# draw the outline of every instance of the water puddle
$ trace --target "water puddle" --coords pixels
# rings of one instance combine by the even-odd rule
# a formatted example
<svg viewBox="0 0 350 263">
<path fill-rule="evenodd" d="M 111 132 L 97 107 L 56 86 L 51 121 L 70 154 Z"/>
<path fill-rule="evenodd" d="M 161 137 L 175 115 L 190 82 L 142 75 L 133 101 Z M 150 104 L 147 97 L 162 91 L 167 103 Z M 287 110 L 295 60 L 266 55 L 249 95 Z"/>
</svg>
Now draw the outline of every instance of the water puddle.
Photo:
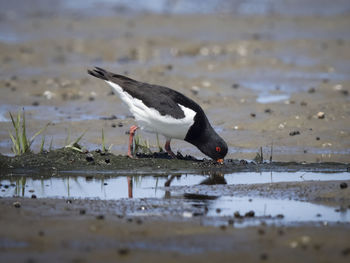
<svg viewBox="0 0 350 263">
<path fill-rule="evenodd" d="M 221 218 L 225 216 L 232 216 L 236 212 L 243 216 L 250 211 L 254 211 L 254 217 L 259 218 L 283 218 L 283 222 L 327 221 L 332 222 L 350 222 L 350 211 L 337 209 L 328 206 L 286 199 L 276 199 L 257 196 L 252 197 L 249 192 L 244 196 L 235 196 L 234 191 L 229 194 L 225 189 L 226 185 L 240 185 L 285 182 L 298 182 L 309 181 L 350 180 L 350 173 L 345 172 L 329 173 L 299 172 L 280 172 L 276 173 L 268 172 L 254 173 L 246 172 L 214 176 L 192 175 L 152 176 L 122 176 L 100 175 L 96 177 L 85 174 L 80 174 L 74 173 L 66 173 L 64 177 L 41 178 L 37 177 L 14 176 L 0 180 L 0 197 L 7 197 L 18 196 L 22 197 L 78 199 L 92 199 L 115 200 L 132 198 L 136 199 L 147 198 L 151 200 L 168 200 L 172 198 L 183 201 L 181 203 L 187 207 L 202 208 L 208 218 Z M 201 195 L 196 188 L 200 185 L 214 191 L 216 195 Z M 183 217 L 191 217 L 196 213 L 190 210 Z M 180 187 L 185 188 L 185 194 L 178 192 Z M 152 214 L 152 210 L 146 213 Z"/>
<path fill-rule="evenodd" d="M 284 94 L 267 94 L 261 93 L 256 100 L 259 103 L 263 104 L 272 103 L 288 100 L 290 97 L 290 95 Z"/>
</svg>

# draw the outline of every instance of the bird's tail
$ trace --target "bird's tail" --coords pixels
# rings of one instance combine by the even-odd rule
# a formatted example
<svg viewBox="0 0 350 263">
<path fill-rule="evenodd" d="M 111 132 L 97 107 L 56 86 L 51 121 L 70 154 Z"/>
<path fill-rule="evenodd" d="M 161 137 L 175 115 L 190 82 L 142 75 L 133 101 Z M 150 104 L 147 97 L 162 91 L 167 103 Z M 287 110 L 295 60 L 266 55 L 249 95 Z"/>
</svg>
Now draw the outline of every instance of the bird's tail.
<svg viewBox="0 0 350 263">
<path fill-rule="evenodd" d="M 89 69 L 87 70 L 88 74 L 89 74 L 95 77 L 105 80 L 109 80 L 110 76 L 109 76 L 110 74 L 111 73 L 101 68 L 97 67 L 96 67 L 92 70 Z"/>
<path fill-rule="evenodd" d="M 117 82 L 115 83 L 130 82 L 136 82 L 136 81 L 132 79 L 125 76 L 113 73 L 101 68 L 97 67 L 95 67 L 95 68 L 91 70 L 89 69 L 87 70 L 88 74 L 89 74 L 97 78 L 99 78 L 103 80 Z"/>
</svg>

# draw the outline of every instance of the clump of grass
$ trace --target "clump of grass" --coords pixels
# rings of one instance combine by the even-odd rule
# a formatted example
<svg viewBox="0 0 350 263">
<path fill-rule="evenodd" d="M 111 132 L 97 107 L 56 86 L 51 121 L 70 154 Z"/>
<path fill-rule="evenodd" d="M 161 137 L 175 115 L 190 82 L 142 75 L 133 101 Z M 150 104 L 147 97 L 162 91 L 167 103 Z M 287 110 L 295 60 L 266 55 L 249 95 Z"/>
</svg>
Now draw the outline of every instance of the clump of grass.
<svg viewBox="0 0 350 263">
<path fill-rule="evenodd" d="M 102 128 L 102 135 L 101 133 L 102 141 L 102 152 L 108 153 L 109 152 L 110 152 L 113 145 L 112 143 L 107 149 L 105 143 L 104 131 Z"/>
<path fill-rule="evenodd" d="M 22 117 L 20 111 L 18 111 L 16 118 L 9 112 L 15 133 L 14 136 L 9 130 L 9 134 L 13 145 L 12 146 L 12 150 L 15 155 L 20 155 L 31 151 L 31 147 L 36 137 L 42 133 L 47 127 L 50 123 L 48 123 L 41 129 L 33 135 L 30 139 L 27 137 L 26 130 L 25 112 L 23 108 L 23 110 Z M 43 149 L 44 145 L 44 139 L 41 144 L 41 149 Z"/>
<path fill-rule="evenodd" d="M 65 148 L 71 149 L 82 153 L 83 152 L 84 152 L 83 148 L 80 144 L 79 146 L 79 141 L 82 139 L 86 132 L 85 130 L 77 139 L 69 143 L 68 143 L 70 140 L 70 133 L 69 131 L 66 139 L 66 144 Z"/>
<path fill-rule="evenodd" d="M 134 140 L 133 147 L 134 145 L 133 152 L 135 155 L 137 152 L 141 152 L 147 154 L 152 154 L 152 152 L 150 146 L 149 140 L 147 138 L 146 140 L 142 138 L 139 134 L 137 134 L 134 136 Z"/>
<path fill-rule="evenodd" d="M 254 160 L 256 163 L 262 164 L 264 160 L 263 154 L 262 147 L 260 147 L 260 153 L 258 152 L 255 157 Z"/>
</svg>

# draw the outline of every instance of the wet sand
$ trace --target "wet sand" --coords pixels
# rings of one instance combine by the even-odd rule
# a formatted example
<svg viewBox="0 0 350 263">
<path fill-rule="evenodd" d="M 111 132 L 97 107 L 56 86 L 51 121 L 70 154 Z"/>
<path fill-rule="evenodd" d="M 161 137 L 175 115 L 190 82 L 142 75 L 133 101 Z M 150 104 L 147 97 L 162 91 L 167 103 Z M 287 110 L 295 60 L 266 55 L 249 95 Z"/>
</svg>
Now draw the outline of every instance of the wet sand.
<svg viewBox="0 0 350 263">
<path fill-rule="evenodd" d="M 47 149 L 52 137 L 54 149 L 62 148 L 86 131 L 81 144 L 91 151 L 101 147 L 101 130 L 104 129 L 106 145 L 114 144 L 112 153 L 125 155 L 127 148 L 128 129 L 135 121 L 105 84 L 88 76 L 85 69 L 97 66 L 146 82 L 168 86 L 185 94 L 200 104 L 215 128 L 226 140 L 230 148 L 228 159 L 253 159 L 262 147 L 265 160 L 288 162 L 292 170 L 311 162 L 308 169 L 327 168 L 327 162 L 342 162 L 328 169 L 347 171 L 350 153 L 350 89 L 350 29 L 349 2 L 340 0 L 331 5 L 326 1 L 312 1 L 293 4 L 281 1 L 259 5 L 249 2 L 235 2 L 224 12 L 157 12 L 128 10 L 120 6 L 109 7 L 89 5 L 86 10 L 66 8 L 62 1 L 29 0 L 24 3 L 15 1 L 0 4 L 0 154 L 11 154 L 11 142 L 7 131 L 12 129 L 8 113 L 25 109 L 28 135 L 33 134 L 47 123 L 51 123 L 45 132 Z M 349 223 L 307 222 L 287 224 L 277 218 L 243 218 L 243 223 L 256 222 L 251 226 L 241 227 L 233 215 L 208 219 L 200 208 L 192 208 L 190 218 L 181 199 L 143 199 L 95 200 L 35 199 L 3 196 L 0 200 L 0 262 L 59 262 L 162 261 L 171 262 L 228 261 L 236 260 L 248 262 L 348 262 L 350 256 Z M 349 188 L 339 188 L 340 181 L 298 182 L 244 185 L 174 187 L 178 194 L 190 193 L 219 195 L 230 194 L 252 198 L 267 197 L 284 200 L 288 199 L 325 205 L 339 210 L 339 213 L 349 213 Z M 14 168 L 43 168 L 50 171 L 47 176 L 52 176 L 54 164 L 64 171 L 64 158 L 49 164 L 41 161 L 50 159 L 44 154 L 26 156 L 26 161 L 0 156 L 2 177 Z M 169 173 L 169 167 L 176 166 L 178 173 L 183 162 L 167 160 L 129 160 L 120 156 L 115 158 L 129 170 L 128 164 L 151 170 L 157 165 Z M 182 167 L 187 171 L 220 170 L 224 173 L 256 168 L 237 161 L 220 167 L 189 165 Z M 75 153 L 76 168 L 87 168 L 94 171 L 110 168 L 105 157 L 94 153 L 96 163 L 87 165 L 86 156 Z M 173 140 L 172 149 L 203 159 L 203 155 L 194 147 L 184 142 Z M 142 137 L 149 138 L 153 149 L 157 149 L 155 136 L 143 133 Z M 273 172 L 289 170 L 282 163 L 272 167 Z M 147 211 L 150 215 L 136 214 L 148 201 Z M 40 147 L 40 137 L 32 145 L 36 153 Z"/>
<path fill-rule="evenodd" d="M 203 108 L 214 126 L 227 142 L 230 148 L 228 158 L 253 159 L 261 146 L 267 159 L 272 155 L 275 161 L 305 161 L 309 162 L 328 161 L 348 162 L 350 143 L 349 118 L 349 61 L 350 47 L 349 16 L 345 14 L 318 16 L 307 15 L 297 16 L 278 14 L 259 15 L 201 14 L 184 14 L 120 13 L 96 16 L 79 13 L 62 12 L 51 17 L 45 13 L 45 5 L 41 5 L 44 10 L 38 13 L 16 11 L 7 14 L 5 7 L 2 16 L 3 33 L 0 48 L 1 71 L 0 76 L 1 96 L 0 100 L 1 108 L 0 153 L 11 153 L 8 132 L 11 128 L 8 111 L 14 112 L 26 108 L 28 132 L 32 134 L 47 123 L 52 122 L 46 132 L 46 148 L 53 137 L 53 147 L 63 147 L 69 133 L 72 140 L 88 129 L 82 141 L 91 150 L 101 145 L 101 129 L 104 128 L 107 145 L 114 144 L 112 151 L 117 154 L 125 153 L 127 138 L 125 133 L 134 122 L 117 97 L 110 95 L 110 89 L 103 83 L 86 75 L 86 69 L 95 66 L 100 66 L 142 81 L 168 86 L 181 92 L 198 102 Z M 204 157 L 196 148 L 184 142 L 173 140 L 173 150 L 181 149 L 181 153 Z M 156 145 L 155 135 L 141 134 L 150 139 L 151 145 Z M 34 149 L 39 150 L 40 138 L 34 143 Z M 117 117 L 110 120 L 103 120 L 113 115 Z"/>
<path fill-rule="evenodd" d="M 286 224 L 280 223 L 282 219 L 260 218 L 248 218 L 238 219 L 233 216 L 223 217 L 213 226 L 205 215 L 185 217 L 184 212 L 189 213 L 183 202 L 175 199 L 160 199 L 156 200 L 128 199 L 111 201 L 103 200 L 0 198 L 1 223 L 0 234 L 0 260 L 8 262 L 21 262 L 26 261 L 45 262 L 49 259 L 54 262 L 70 261 L 79 262 L 93 262 L 97 260 L 107 262 L 118 260 L 133 261 L 142 260 L 146 262 L 157 260 L 194 262 L 220 260 L 227 262 L 234 260 L 243 260 L 247 262 L 267 261 L 272 262 L 329 262 L 348 262 L 350 254 L 349 223 L 330 223 L 321 220 L 316 223 L 304 223 Z M 243 191 L 250 192 L 253 198 L 255 193 L 271 194 L 271 190 L 275 191 L 274 196 L 289 196 L 298 200 L 321 200 L 326 195 L 326 200 L 350 204 L 349 189 L 339 190 L 339 183 L 321 182 L 323 183 L 312 182 L 308 184 L 303 183 L 293 184 L 283 183 L 270 185 L 268 191 L 265 185 L 241 186 L 232 191 L 238 194 Z M 294 190 L 312 192 L 312 194 L 301 197 Z M 250 227 L 239 227 L 242 222 L 256 222 Z M 345 191 L 340 196 L 339 191 Z"/>
</svg>

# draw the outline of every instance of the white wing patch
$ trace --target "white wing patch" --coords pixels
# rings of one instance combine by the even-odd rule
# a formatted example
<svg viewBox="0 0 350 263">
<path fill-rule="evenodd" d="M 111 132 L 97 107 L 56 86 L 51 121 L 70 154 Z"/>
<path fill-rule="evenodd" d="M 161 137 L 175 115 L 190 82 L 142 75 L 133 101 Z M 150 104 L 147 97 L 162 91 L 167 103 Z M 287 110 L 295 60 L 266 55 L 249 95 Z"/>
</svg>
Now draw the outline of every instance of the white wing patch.
<svg viewBox="0 0 350 263">
<path fill-rule="evenodd" d="M 193 125 L 196 112 L 191 109 L 178 104 L 184 113 L 185 117 L 181 119 L 177 119 L 172 117 L 168 115 L 162 116 L 156 109 L 147 107 L 140 99 L 134 98 L 129 94 L 122 89 L 118 84 L 108 81 L 106 81 L 113 89 L 119 96 L 122 101 L 127 105 L 130 111 L 134 116 L 140 128 L 148 132 L 157 133 L 161 134 L 168 138 L 181 139 L 181 140 L 185 139 L 187 133 L 190 127 Z"/>
</svg>

